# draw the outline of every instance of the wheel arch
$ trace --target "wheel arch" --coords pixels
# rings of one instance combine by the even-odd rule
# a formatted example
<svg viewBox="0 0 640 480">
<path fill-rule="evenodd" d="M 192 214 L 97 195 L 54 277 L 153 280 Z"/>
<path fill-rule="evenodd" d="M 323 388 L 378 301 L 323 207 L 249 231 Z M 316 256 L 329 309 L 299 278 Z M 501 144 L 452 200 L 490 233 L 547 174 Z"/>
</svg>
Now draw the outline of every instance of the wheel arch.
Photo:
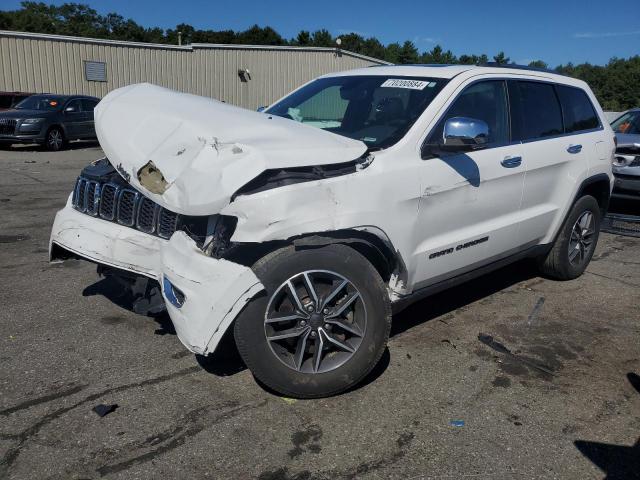
<svg viewBox="0 0 640 480">
<path fill-rule="evenodd" d="M 276 250 L 292 245 L 296 250 L 319 248 L 333 244 L 342 244 L 354 249 L 368 260 L 380 275 L 384 282 L 407 286 L 407 268 L 398 250 L 393 245 L 384 232 L 374 227 L 361 227 L 332 231 L 308 233 L 282 240 L 259 243 L 234 244 L 224 256 L 230 260 L 250 266 L 260 259 Z"/>
<path fill-rule="evenodd" d="M 608 175 L 604 173 L 600 173 L 584 180 L 581 184 L 573 200 L 572 205 L 573 205 L 582 197 L 589 194 L 595 198 L 599 205 L 603 216 L 607 211 L 609 206 L 611 194 L 611 181 Z"/>
</svg>

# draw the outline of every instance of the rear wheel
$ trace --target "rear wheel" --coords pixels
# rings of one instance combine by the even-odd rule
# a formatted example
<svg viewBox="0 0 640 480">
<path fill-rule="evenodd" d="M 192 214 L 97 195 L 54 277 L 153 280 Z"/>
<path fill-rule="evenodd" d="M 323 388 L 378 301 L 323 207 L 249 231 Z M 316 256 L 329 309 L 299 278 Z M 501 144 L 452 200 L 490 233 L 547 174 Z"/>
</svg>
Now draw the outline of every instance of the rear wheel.
<svg viewBox="0 0 640 480">
<path fill-rule="evenodd" d="M 572 208 L 550 252 L 540 260 L 540 270 L 549 277 L 561 280 L 567 280 L 577 278 L 584 272 L 590 261 L 596 247 L 600 229 L 601 213 L 600 208 L 595 198 L 591 196 L 584 196 L 577 201 Z"/>
<path fill-rule="evenodd" d="M 45 148 L 50 151 L 58 151 L 63 148 L 65 144 L 65 140 L 64 135 L 62 131 L 59 127 L 52 127 L 47 133 L 45 139 Z"/>
<path fill-rule="evenodd" d="M 390 305 L 384 284 L 377 271 L 361 254 L 343 245 L 331 245 L 321 248 L 297 251 L 292 247 L 284 248 L 266 256 L 253 266 L 254 271 L 265 287 L 267 293 L 252 300 L 237 319 L 234 331 L 239 352 L 254 375 L 267 386 L 285 395 L 302 398 L 330 396 L 345 390 L 362 380 L 378 362 L 385 348 L 391 323 Z"/>
</svg>

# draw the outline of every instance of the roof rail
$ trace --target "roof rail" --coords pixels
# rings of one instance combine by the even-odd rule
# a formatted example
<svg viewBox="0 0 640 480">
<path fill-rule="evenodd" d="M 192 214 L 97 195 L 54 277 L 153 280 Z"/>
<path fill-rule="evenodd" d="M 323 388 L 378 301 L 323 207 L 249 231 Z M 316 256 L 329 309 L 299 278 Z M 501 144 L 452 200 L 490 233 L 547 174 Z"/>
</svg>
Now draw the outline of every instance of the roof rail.
<svg viewBox="0 0 640 480">
<path fill-rule="evenodd" d="M 494 62 L 487 62 L 481 64 L 479 63 L 475 66 L 480 66 L 498 68 L 507 68 L 520 70 L 533 71 L 548 73 L 567 76 L 554 70 L 547 68 L 536 67 L 524 65 L 514 64 L 505 64 Z"/>
</svg>

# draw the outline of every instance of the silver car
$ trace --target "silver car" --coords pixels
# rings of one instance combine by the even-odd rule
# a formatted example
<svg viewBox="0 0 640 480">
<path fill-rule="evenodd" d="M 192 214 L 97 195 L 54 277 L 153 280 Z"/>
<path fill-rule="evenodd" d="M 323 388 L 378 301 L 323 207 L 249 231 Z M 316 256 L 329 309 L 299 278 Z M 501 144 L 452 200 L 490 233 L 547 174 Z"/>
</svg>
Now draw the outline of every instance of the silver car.
<svg viewBox="0 0 640 480">
<path fill-rule="evenodd" d="M 617 147 L 613 167 L 613 171 L 615 178 L 614 189 L 612 195 L 619 198 L 632 199 L 640 199 L 640 108 L 636 108 L 628 111 L 611 123 L 611 126 L 616 135 L 617 143 Z"/>
</svg>

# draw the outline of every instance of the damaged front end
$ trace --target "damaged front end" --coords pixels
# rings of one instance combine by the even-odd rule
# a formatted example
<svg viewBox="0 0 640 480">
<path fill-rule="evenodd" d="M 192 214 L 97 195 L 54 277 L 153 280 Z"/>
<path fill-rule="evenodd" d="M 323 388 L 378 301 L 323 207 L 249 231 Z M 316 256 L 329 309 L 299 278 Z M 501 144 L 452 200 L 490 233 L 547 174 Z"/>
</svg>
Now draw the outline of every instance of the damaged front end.
<svg viewBox="0 0 640 480">
<path fill-rule="evenodd" d="M 64 209 L 57 213 L 51 233 L 50 259 L 72 254 L 97 263 L 102 273 L 116 275 L 121 272 L 138 291 L 146 291 L 134 277 L 141 276 L 158 283 L 179 338 L 192 353 L 207 354 L 214 350 L 227 328 L 248 301 L 264 288 L 252 271 L 249 251 L 259 252 L 262 241 L 258 240 L 255 248 L 243 248 L 251 243 L 231 241 L 239 221 L 247 221 L 242 214 L 224 214 L 224 210 L 237 199 L 276 188 L 348 175 L 366 167 L 370 161 L 365 144 L 288 120 L 248 111 L 218 102 L 149 85 L 136 85 L 113 91 L 101 101 L 95 112 L 98 138 L 107 158 L 96 161 L 82 171 Z M 147 302 L 151 313 L 159 307 L 156 298 Z"/>
</svg>

